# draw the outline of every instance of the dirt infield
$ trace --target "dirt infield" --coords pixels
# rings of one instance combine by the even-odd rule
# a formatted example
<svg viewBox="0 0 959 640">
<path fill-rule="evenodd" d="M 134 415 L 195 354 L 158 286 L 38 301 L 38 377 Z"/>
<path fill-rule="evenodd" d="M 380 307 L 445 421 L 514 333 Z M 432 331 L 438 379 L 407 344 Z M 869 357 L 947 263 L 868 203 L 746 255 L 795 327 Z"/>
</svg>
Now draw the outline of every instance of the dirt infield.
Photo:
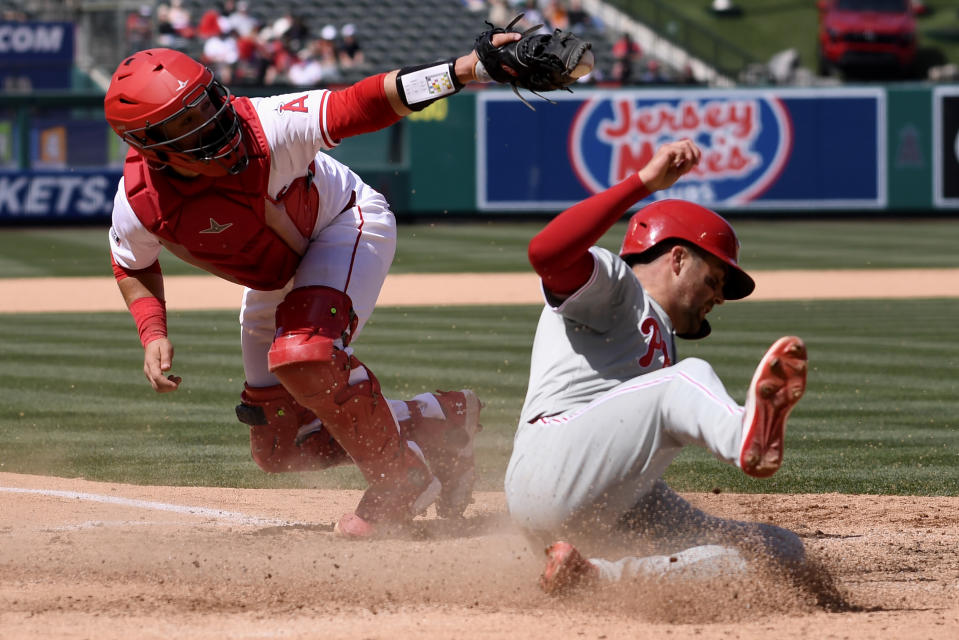
<svg viewBox="0 0 959 640">
<path fill-rule="evenodd" d="M 815 638 L 959 638 L 959 498 L 933 498 L 824 495 L 683 494 L 695 505 L 722 517 L 770 522 L 800 533 L 818 571 L 801 585 L 770 575 L 707 582 L 637 581 L 566 599 L 548 599 L 535 586 L 543 559 L 509 523 L 502 492 L 480 493 L 461 523 L 440 520 L 430 511 L 405 538 L 353 544 L 333 537 L 332 523 L 357 503 L 359 491 L 253 490 L 189 487 L 148 487 L 0 473 L 0 640 L 55 639 L 392 638 L 555 638 L 561 640 L 639 638 L 774 638 L 780 640 Z M 956 296 L 957 273 L 942 273 L 943 282 L 927 290 L 934 278 L 892 277 L 886 271 L 880 279 L 852 278 L 861 297 Z M 817 282 L 819 295 L 801 295 L 813 277 L 802 273 L 794 283 L 759 279 L 758 293 L 788 291 L 795 297 L 845 297 L 833 276 Z M 82 300 L 53 295 L 62 310 L 118 309 L 115 288 L 110 302 L 94 304 L 89 288 L 64 287 Z M 54 311 L 26 304 L 35 297 L 0 285 L 0 311 Z M 385 304 L 413 304 L 410 291 L 438 291 L 439 280 L 404 292 L 388 282 Z M 514 281 L 516 301 L 539 300 L 535 281 Z M 227 284 L 222 304 L 235 309 L 238 290 Z M 200 294 L 188 290 L 183 299 L 214 300 L 209 289 Z"/>
<path fill-rule="evenodd" d="M 541 558 L 507 522 L 502 493 L 480 493 L 463 522 L 454 525 L 428 515 L 408 538 L 367 543 L 347 543 L 332 535 L 333 521 L 356 503 L 359 491 L 251 490 L 130 486 L 0 473 L 0 638 L 180 639 L 267 638 L 557 638 L 561 640 L 637 638 L 936 638 L 957 637 L 959 615 L 959 499 L 822 495 L 684 495 L 696 505 L 721 516 L 774 522 L 795 530 L 826 571 L 818 587 L 798 586 L 758 575 L 753 580 L 707 583 L 639 582 L 565 599 L 547 599 L 534 585 Z"/>
<path fill-rule="evenodd" d="M 855 298 L 918 298 L 959 297 L 959 269 L 850 270 L 792 271 L 750 271 L 756 282 L 756 289 L 747 301 Z M 532 273 L 471 274 L 391 274 L 387 278 L 378 300 L 378 306 L 400 306 L 494 304 L 541 304 L 542 300 L 538 278 Z M 0 312 L 54 312 L 121 311 L 125 308 L 111 277 L 83 278 L 34 278 L 0 279 Z M 167 303 L 170 310 L 238 309 L 242 290 L 239 286 L 211 276 L 166 276 L 165 281 Z"/>
</svg>

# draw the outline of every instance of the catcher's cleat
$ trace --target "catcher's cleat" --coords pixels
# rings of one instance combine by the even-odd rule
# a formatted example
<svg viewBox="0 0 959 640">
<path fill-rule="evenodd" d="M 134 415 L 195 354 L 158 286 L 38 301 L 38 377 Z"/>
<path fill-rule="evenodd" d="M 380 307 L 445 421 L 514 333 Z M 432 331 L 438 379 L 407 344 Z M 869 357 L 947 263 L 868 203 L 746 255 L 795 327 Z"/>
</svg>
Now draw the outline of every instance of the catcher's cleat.
<svg viewBox="0 0 959 640">
<path fill-rule="evenodd" d="M 435 501 L 441 490 L 441 484 L 434 476 L 426 480 L 425 485 L 417 485 L 411 482 L 404 487 L 390 486 L 371 486 L 365 493 L 355 513 L 349 513 L 342 516 L 334 526 L 334 533 L 343 538 L 360 540 L 383 536 L 403 530 L 415 516 L 424 512 Z"/>
<path fill-rule="evenodd" d="M 548 595 L 558 595 L 567 593 L 578 587 L 594 584 L 599 581 L 599 572 L 598 568 L 582 556 L 572 544 L 564 541 L 556 541 L 545 550 L 547 557 L 547 564 L 539 580 L 539 586 Z"/>
<path fill-rule="evenodd" d="M 779 339 L 769 348 L 757 367 L 747 393 L 743 423 L 743 433 L 739 467 L 748 475 L 761 478 L 770 476 L 776 472 L 782 463 L 785 430 L 787 417 L 804 393 L 807 373 L 807 352 L 803 342 L 799 337 L 789 336 Z"/>
<path fill-rule="evenodd" d="M 471 390 L 466 389 L 461 391 L 439 392 L 435 394 L 444 412 L 448 425 L 447 438 L 454 443 L 455 448 L 451 449 L 450 454 L 432 466 L 432 470 L 443 486 L 436 503 L 437 514 L 443 518 L 460 517 L 471 502 L 475 476 L 474 442 L 476 434 L 483 428 L 479 423 L 479 416 L 482 405 L 477 395 Z"/>
<path fill-rule="evenodd" d="M 419 396 L 412 401 L 407 402 L 410 412 L 410 418 L 400 422 L 403 434 L 421 447 L 430 468 L 442 485 L 442 490 L 436 502 L 437 514 L 443 518 L 460 517 L 471 502 L 475 475 L 474 444 L 476 434 L 482 429 L 479 419 L 482 404 L 475 392 L 468 389 L 457 391 L 438 391 L 424 396 L 432 396 L 442 411 L 443 418 L 425 417 L 421 405 L 423 396 Z"/>
</svg>

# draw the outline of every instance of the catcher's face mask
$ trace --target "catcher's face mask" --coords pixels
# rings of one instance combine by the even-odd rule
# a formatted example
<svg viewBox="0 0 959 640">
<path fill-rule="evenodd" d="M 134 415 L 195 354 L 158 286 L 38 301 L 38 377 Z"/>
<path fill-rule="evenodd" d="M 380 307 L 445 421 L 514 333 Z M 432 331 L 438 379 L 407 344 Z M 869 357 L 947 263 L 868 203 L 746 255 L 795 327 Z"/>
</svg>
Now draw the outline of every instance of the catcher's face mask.
<svg viewBox="0 0 959 640">
<path fill-rule="evenodd" d="M 114 130 L 129 144 L 151 162 L 171 165 L 203 175 L 222 176 L 240 173 L 248 164 L 240 121 L 231 102 L 229 91 L 215 79 L 210 70 L 183 53 L 168 49 L 150 49 L 133 54 L 122 62 L 114 74 L 104 102 L 106 119 Z"/>
</svg>

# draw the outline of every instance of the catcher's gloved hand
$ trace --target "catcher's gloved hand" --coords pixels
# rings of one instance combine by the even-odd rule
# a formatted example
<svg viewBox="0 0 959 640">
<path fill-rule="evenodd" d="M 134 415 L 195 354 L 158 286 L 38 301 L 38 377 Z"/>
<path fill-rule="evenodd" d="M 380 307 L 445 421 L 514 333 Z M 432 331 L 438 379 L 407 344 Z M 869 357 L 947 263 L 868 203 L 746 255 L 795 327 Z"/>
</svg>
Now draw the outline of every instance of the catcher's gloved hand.
<svg viewBox="0 0 959 640">
<path fill-rule="evenodd" d="M 495 27 L 479 35 L 474 46 L 478 58 L 477 77 L 484 73 L 497 82 L 511 84 L 518 97 L 532 109 L 531 105 L 519 94 L 517 87 L 523 87 L 535 93 L 560 89 L 570 90 L 568 86 L 593 69 L 594 60 L 590 42 L 581 39 L 573 33 L 557 29 L 551 34 L 533 35 L 542 25 L 532 27 L 523 33 L 520 39 L 499 47 L 494 47 L 491 40 L 493 35 L 508 32 L 524 14 L 519 14 L 506 28 Z"/>
</svg>

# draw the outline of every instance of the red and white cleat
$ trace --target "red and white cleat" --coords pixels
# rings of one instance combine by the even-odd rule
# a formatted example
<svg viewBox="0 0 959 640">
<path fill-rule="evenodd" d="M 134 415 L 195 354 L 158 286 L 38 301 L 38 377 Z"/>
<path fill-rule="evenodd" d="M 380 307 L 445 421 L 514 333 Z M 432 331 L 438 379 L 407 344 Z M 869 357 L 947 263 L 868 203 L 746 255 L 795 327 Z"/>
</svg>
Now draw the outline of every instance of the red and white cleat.
<svg viewBox="0 0 959 640">
<path fill-rule="evenodd" d="M 377 487 L 368 488 L 355 512 L 343 515 L 333 527 L 333 532 L 340 537 L 352 540 L 365 540 L 388 537 L 406 531 L 414 518 L 424 512 L 436 499 L 440 492 L 440 482 L 435 478 L 430 478 L 425 488 L 411 499 L 408 493 L 403 495 L 407 487 L 381 489 Z"/>
<path fill-rule="evenodd" d="M 434 393 L 450 426 L 445 437 L 451 446 L 449 454 L 432 465 L 432 470 L 443 486 L 436 503 L 437 514 L 443 518 L 460 517 L 471 502 L 475 478 L 475 465 L 474 448 L 475 436 L 482 428 L 479 422 L 480 411 L 483 406 L 476 393 L 468 389 L 458 391 Z"/>
<path fill-rule="evenodd" d="M 414 468 L 406 473 L 403 481 L 384 481 L 371 486 L 367 489 L 354 513 L 348 513 L 341 517 L 334 527 L 334 533 L 341 537 L 349 539 L 369 539 L 377 537 L 386 537 L 405 531 L 414 517 L 423 513 L 439 496 L 441 489 L 440 481 L 431 475 L 427 477 Z"/>
<path fill-rule="evenodd" d="M 461 517 L 471 501 L 475 477 L 474 445 L 476 434 L 483 428 L 479 421 L 482 404 L 474 390 L 465 389 L 457 391 L 438 391 L 421 395 L 406 403 L 411 415 L 399 423 L 405 437 L 415 442 L 422 450 L 430 469 L 443 486 L 436 503 L 437 514 L 443 518 Z"/>
<path fill-rule="evenodd" d="M 807 369 L 807 350 L 802 340 L 794 336 L 787 336 L 779 339 L 769 348 L 757 367 L 747 392 L 740 459 L 740 468 L 748 475 L 761 478 L 773 475 L 782 464 L 786 423 L 789 414 L 805 392 Z"/>
<path fill-rule="evenodd" d="M 578 587 L 591 585 L 599 581 L 599 571 L 597 567 L 584 558 L 572 544 L 564 541 L 556 541 L 546 549 L 547 564 L 539 580 L 540 587 L 548 595 L 559 595 L 570 591 Z"/>
</svg>

